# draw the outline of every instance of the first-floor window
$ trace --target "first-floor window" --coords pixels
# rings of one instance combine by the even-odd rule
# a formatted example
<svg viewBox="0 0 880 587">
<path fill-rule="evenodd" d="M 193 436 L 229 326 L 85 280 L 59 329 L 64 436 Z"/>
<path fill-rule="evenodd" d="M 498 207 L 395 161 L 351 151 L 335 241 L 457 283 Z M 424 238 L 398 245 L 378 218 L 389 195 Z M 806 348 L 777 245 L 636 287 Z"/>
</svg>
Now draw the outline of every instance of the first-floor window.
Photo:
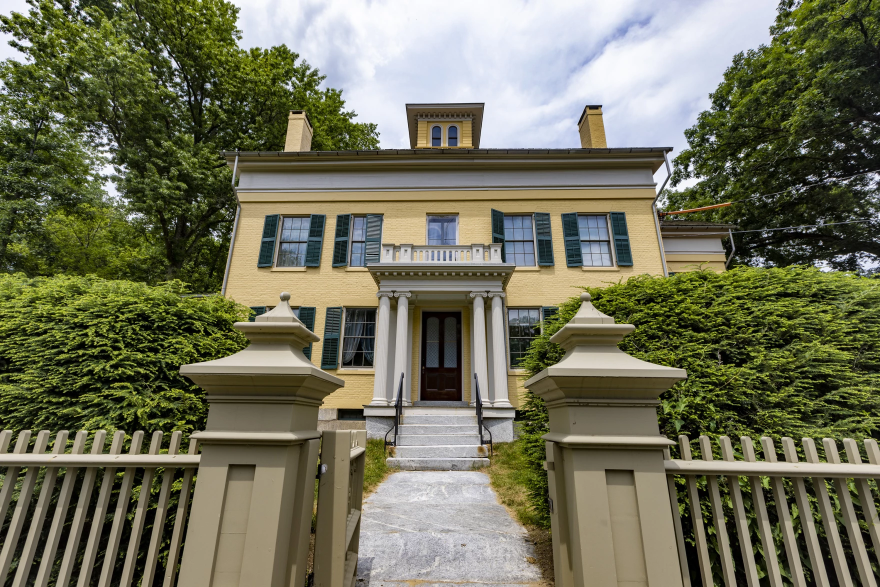
<svg viewBox="0 0 880 587">
<path fill-rule="evenodd" d="M 519 367 L 522 360 L 531 342 L 541 334 L 541 310 L 537 308 L 509 308 L 508 313 L 508 323 L 510 358 L 511 367 Z"/>
<path fill-rule="evenodd" d="M 613 266 L 607 216 L 603 215 L 578 215 L 578 222 L 579 232 L 581 243 L 581 249 L 584 266 L 590 267 Z"/>
<path fill-rule="evenodd" d="M 305 267 L 305 259 L 308 242 L 310 223 L 310 217 L 284 217 L 279 242 L 280 244 L 276 266 L 281 267 Z"/>
<path fill-rule="evenodd" d="M 376 309 L 346 309 L 345 314 L 341 362 L 343 367 L 373 367 L 374 359 Z"/>
</svg>

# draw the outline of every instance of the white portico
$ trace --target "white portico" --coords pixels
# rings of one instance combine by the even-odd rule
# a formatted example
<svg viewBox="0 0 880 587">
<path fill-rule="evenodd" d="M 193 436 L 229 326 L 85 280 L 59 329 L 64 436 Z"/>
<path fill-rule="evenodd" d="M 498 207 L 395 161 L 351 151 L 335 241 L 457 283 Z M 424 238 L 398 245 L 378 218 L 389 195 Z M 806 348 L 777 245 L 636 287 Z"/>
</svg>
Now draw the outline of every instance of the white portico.
<svg viewBox="0 0 880 587">
<path fill-rule="evenodd" d="M 513 411 L 508 392 L 508 373 L 504 318 L 504 290 L 514 270 L 515 264 L 501 262 L 501 244 L 425 246 L 383 244 L 379 263 L 368 263 L 368 268 L 378 287 L 378 311 L 376 321 L 376 354 L 373 399 L 364 410 L 369 422 L 376 424 L 377 432 L 388 425 L 384 420 L 393 416 L 393 409 L 403 373 L 403 401 L 406 406 L 441 407 L 475 405 L 474 374 L 478 379 L 485 418 L 493 419 L 488 426 L 509 425 L 511 436 Z M 499 437 L 509 437 L 506 431 L 498 430 Z"/>
</svg>

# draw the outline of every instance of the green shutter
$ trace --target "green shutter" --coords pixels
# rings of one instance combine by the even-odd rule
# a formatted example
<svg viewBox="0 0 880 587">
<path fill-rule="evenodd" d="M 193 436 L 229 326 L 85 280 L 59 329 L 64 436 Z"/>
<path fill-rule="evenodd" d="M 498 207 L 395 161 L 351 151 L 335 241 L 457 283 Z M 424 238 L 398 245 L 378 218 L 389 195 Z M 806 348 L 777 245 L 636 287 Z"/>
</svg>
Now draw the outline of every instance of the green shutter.
<svg viewBox="0 0 880 587">
<path fill-rule="evenodd" d="M 298 310 L 298 317 L 305 327 L 313 332 L 315 323 L 316 309 L 315 307 L 300 307 Z M 304 347 L 303 352 L 306 357 L 311 361 L 312 345 L 311 342 L 308 346 Z"/>
<path fill-rule="evenodd" d="M 554 266 L 554 261 L 550 217 L 550 213 L 534 213 L 537 248 L 537 258 L 539 266 Z"/>
<path fill-rule="evenodd" d="M 280 216 L 276 215 L 266 215 L 264 221 L 264 225 L 258 260 L 258 267 L 272 267 L 274 259 L 275 247 L 276 242 L 278 225 Z"/>
<path fill-rule="evenodd" d="M 339 344 L 342 316 L 342 307 L 328 307 L 326 313 L 321 364 L 321 369 L 338 369 Z"/>
<path fill-rule="evenodd" d="M 506 262 L 506 253 L 504 244 L 505 242 L 504 219 L 504 215 L 502 212 L 492 209 L 491 214 L 492 243 L 502 243 L 501 254 L 502 262 Z"/>
<path fill-rule="evenodd" d="M 558 312 L 558 307 L 554 306 L 546 306 L 542 308 L 542 320 L 545 322 L 550 319 L 556 316 Z"/>
<path fill-rule="evenodd" d="M 249 322 L 255 322 L 255 318 L 260 315 L 264 314 L 268 311 L 266 306 L 259 306 L 257 307 L 251 307 L 249 308 L 255 312 L 255 314 L 249 317 Z"/>
<path fill-rule="evenodd" d="M 383 215 L 366 215 L 365 257 L 365 263 L 377 263 L 380 261 L 381 241 Z"/>
<path fill-rule="evenodd" d="M 633 266 L 633 259 L 631 251 L 625 213 L 621 212 L 611 212 L 610 216 L 618 266 Z"/>
<path fill-rule="evenodd" d="M 579 267 L 583 266 L 580 238 L 578 224 L 578 217 L 577 213 L 562 213 L 563 233 L 567 266 L 570 267 Z"/>
<path fill-rule="evenodd" d="M 335 237 L 332 267 L 343 267 L 348 265 L 348 257 L 349 241 L 351 218 L 351 214 L 341 214 L 337 216 Z"/>
<path fill-rule="evenodd" d="M 321 214 L 314 214 L 310 216 L 310 223 L 309 234 L 306 253 L 305 264 L 306 267 L 319 267 L 320 265 L 325 223 L 325 215 Z"/>
</svg>

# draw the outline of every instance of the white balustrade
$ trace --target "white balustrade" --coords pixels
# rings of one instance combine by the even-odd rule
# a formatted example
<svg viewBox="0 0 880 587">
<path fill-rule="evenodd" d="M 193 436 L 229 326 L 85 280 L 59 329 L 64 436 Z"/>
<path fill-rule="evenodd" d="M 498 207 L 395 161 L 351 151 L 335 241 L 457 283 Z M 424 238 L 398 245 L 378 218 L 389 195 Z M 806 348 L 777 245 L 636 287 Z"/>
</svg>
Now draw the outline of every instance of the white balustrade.
<svg viewBox="0 0 880 587">
<path fill-rule="evenodd" d="M 497 243 L 486 245 L 482 244 L 462 245 L 419 245 L 403 244 L 399 245 L 387 244 L 382 244 L 381 263 L 399 263 L 432 264 L 455 263 L 471 263 L 475 264 L 490 263 L 502 263 L 501 256 L 502 245 Z"/>
</svg>

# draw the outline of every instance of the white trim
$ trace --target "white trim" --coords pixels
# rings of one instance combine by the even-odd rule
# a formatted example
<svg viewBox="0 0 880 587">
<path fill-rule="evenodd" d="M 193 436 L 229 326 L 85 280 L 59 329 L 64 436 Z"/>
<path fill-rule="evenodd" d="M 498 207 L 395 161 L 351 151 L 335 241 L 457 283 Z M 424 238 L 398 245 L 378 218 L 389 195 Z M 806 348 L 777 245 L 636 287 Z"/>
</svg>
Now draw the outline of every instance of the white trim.
<svg viewBox="0 0 880 587">
<path fill-rule="evenodd" d="M 364 192 L 390 192 L 453 191 L 520 191 L 557 190 L 561 191 L 570 190 L 620 190 L 653 189 L 654 184 L 601 184 L 597 183 L 589 185 L 568 184 L 564 185 L 550 186 L 537 184 L 533 185 L 507 186 L 502 185 L 494 186 L 450 186 L 422 187 L 418 186 L 406 187 L 363 187 L 341 188 L 315 188 L 311 189 L 293 188 L 261 188 L 239 189 L 238 193 L 248 194 L 279 193 L 341 193 Z M 626 199 L 644 199 L 651 200 L 650 195 L 638 195 Z"/>
</svg>

